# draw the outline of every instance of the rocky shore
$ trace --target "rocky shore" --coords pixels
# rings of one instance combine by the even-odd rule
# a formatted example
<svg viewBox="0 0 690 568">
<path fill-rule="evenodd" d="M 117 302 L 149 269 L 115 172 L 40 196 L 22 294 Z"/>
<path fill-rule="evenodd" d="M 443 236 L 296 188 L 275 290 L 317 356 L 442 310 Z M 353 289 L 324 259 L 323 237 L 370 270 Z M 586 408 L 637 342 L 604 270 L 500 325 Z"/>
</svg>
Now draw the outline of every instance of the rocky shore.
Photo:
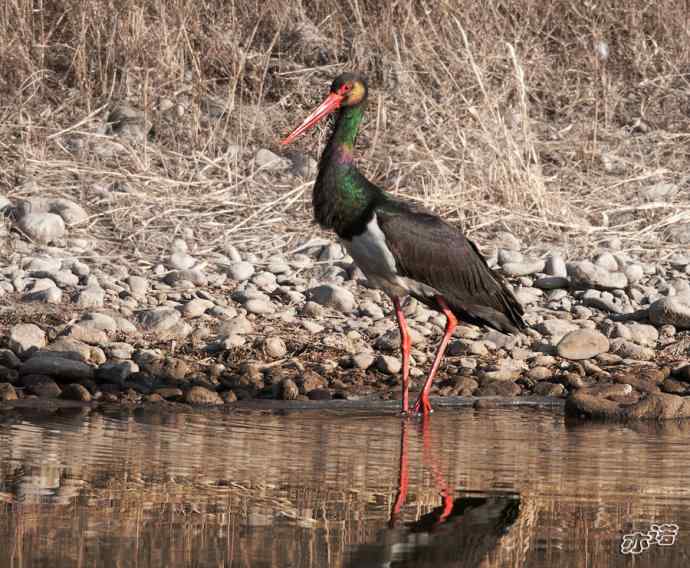
<svg viewBox="0 0 690 568">
<path fill-rule="evenodd" d="M 250 399 L 315 400 L 344 399 L 396 399 L 400 397 L 399 335 L 387 297 L 370 287 L 339 244 L 316 236 L 283 255 L 226 244 L 200 254 L 191 239 L 175 238 L 167 255 L 153 263 L 125 263 L 104 257 L 78 229 L 90 221 L 88 211 L 66 198 L 8 199 L 0 195 L 0 243 L 0 401 L 54 398 L 115 404 L 174 401 L 197 405 L 222 405 Z M 690 252 L 661 259 L 637 258 L 612 239 L 590 258 L 569 258 L 556 248 L 539 255 L 522 253 L 526 246 L 510 233 L 500 233 L 482 248 L 491 266 L 498 268 L 513 286 L 527 313 L 528 331 L 516 337 L 460 325 L 431 396 L 519 397 L 529 395 L 567 398 L 566 409 L 577 415 L 620 418 L 666 418 L 690 415 Z M 444 317 L 411 300 L 404 309 L 411 325 L 413 386 L 420 388 L 445 323 Z"/>
</svg>

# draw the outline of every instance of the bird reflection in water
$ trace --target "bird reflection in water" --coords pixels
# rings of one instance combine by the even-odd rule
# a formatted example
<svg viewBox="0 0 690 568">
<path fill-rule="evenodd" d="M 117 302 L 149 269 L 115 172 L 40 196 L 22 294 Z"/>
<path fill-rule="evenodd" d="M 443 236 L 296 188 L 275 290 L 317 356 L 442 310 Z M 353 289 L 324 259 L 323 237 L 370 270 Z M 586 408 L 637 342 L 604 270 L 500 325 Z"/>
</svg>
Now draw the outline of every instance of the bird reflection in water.
<svg viewBox="0 0 690 568">
<path fill-rule="evenodd" d="M 432 566 L 439 568 L 444 566 L 467 567 L 499 565 L 490 560 L 520 516 L 521 495 L 513 492 L 463 492 L 462 496 L 455 497 L 448 486 L 432 446 L 431 417 L 424 414 L 418 422 L 401 420 L 401 431 L 398 486 L 387 529 L 383 530 L 377 543 L 360 546 L 350 556 L 348 566 L 361 568 L 378 567 L 417 567 Z M 409 488 L 409 440 L 411 431 L 415 431 L 422 442 L 422 463 L 431 473 L 440 497 L 439 506 L 415 520 L 403 522 L 403 511 Z"/>
</svg>

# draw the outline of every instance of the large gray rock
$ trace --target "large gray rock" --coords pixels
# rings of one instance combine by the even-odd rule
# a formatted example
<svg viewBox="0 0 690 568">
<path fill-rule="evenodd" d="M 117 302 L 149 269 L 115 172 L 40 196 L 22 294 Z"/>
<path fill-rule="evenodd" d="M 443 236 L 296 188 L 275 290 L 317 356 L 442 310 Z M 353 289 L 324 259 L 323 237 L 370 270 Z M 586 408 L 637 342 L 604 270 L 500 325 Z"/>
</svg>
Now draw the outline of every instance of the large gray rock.
<svg viewBox="0 0 690 568">
<path fill-rule="evenodd" d="M 605 336 L 596 330 L 588 329 L 581 329 L 570 332 L 563 337 L 557 346 L 558 355 L 564 358 L 572 360 L 579 360 L 592 358 L 602 353 L 608 352 L 609 348 L 609 341 Z"/>
<path fill-rule="evenodd" d="M 38 374 L 39 375 L 47 375 L 66 382 L 86 380 L 92 379 L 94 374 L 94 369 L 86 363 L 61 356 L 57 353 L 53 354 L 47 352 L 38 357 L 33 357 L 23 363 L 19 370 L 22 375 Z"/>
<path fill-rule="evenodd" d="M 308 299 L 324 306 L 333 308 L 344 313 L 350 313 L 355 307 L 355 299 L 352 293 L 348 290 L 333 284 L 326 284 L 317 286 L 308 290 L 307 295 Z"/>
<path fill-rule="evenodd" d="M 620 272 L 612 272 L 602 266 L 594 264 L 588 261 L 581 261 L 568 264 L 568 269 L 569 275 L 574 285 L 581 288 L 616 289 L 624 289 L 628 284 L 628 280 L 624 273 Z"/>
<path fill-rule="evenodd" d="M 14 353 L 20 357 L 29 353 L 34 350 L 43 348 L 47 343 L 46 335 L 44 331 L 34 324 L 16 324 L 11 328 L 8 342 L 8 346 Z"/>
<path fill-rule="evenodd" d="M 690 300 L 683 295 L 671 296 L 658 300 L 651 305 L 649 309 L 649 318 L 652 323 L 656 325 L 661 325 L 670 324 L 682 329 L 690 329 Z"/>
</svg>

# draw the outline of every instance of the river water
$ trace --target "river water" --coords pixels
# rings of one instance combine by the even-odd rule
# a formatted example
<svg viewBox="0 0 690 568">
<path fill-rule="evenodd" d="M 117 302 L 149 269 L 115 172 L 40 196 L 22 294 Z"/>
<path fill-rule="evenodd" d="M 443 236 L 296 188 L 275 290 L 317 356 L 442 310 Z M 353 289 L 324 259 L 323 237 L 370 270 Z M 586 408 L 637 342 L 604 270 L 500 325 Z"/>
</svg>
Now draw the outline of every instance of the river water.
<svg viewBox="0 0 690 568">
<path fill-rule="evenodd" d="M 116 566 L 266 567 L 527 566 L 531 567 L 690 566 L 690 422 L 619 424 L 568 422 L 557 409 L 440 409 L 427 420 L 404 420 L 389 411 L 239 411 L 231 413 L 124 411 L 100 413 L 83 410 L 0 412 L 0 568 Z"/>
</svg>

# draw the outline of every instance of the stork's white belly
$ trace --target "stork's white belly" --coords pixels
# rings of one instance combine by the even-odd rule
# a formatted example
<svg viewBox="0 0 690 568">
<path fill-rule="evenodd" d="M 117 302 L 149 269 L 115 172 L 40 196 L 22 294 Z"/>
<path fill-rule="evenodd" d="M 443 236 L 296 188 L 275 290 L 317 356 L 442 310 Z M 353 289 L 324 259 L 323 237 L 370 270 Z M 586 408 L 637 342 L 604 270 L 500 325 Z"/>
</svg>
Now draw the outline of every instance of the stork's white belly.
<svg viewBox="0 0 690 568">
<path fill-rule="evenodd" d="M 434 288 L 416 280 L 402 276 L 398 272 L 394 257 L 387 245 L 385 237 L 378 224 L 375 214 L 363 233 L 343 242 L 350 255 L 372 285 L 383 290 L 391 297 L 399 297 L 411 294 L 432 297 L 439 294 Z"/>
</svg>

